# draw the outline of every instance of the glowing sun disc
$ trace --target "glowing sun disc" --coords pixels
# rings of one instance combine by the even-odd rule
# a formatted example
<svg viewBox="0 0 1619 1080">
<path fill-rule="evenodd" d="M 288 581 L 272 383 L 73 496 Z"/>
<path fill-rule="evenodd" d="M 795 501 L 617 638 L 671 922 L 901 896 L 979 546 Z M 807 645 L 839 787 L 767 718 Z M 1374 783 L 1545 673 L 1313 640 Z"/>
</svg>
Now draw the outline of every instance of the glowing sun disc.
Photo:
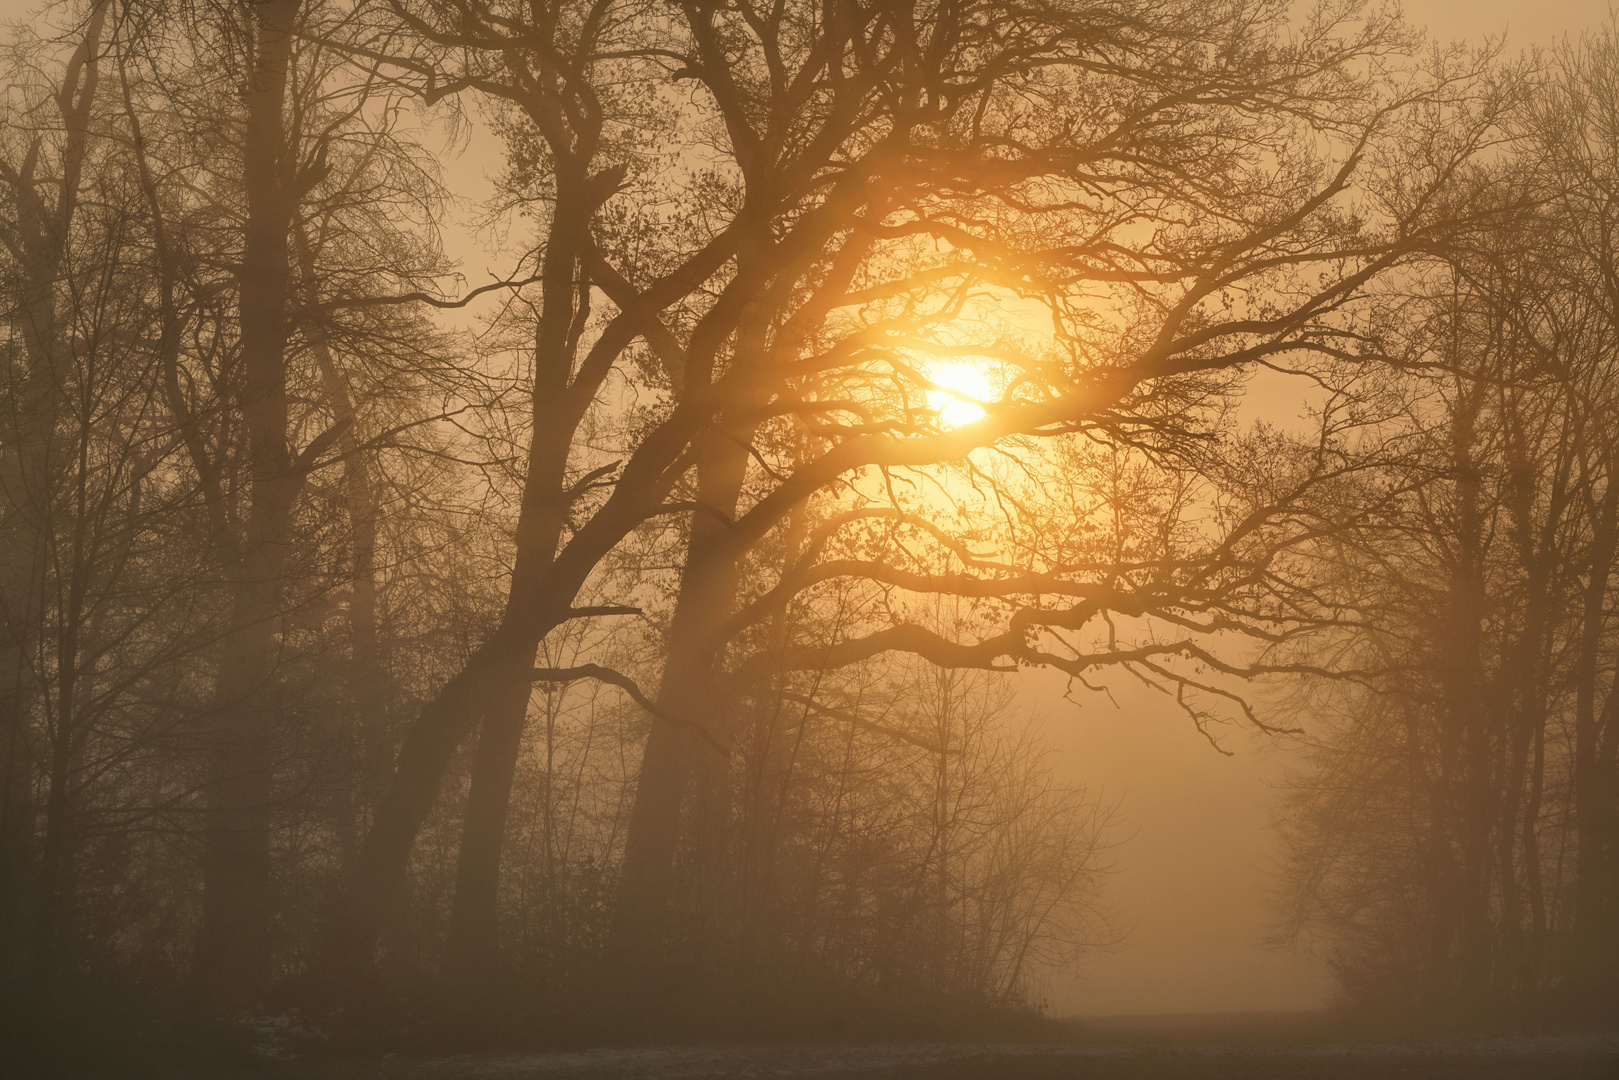
<svg viewBox="0 0 1619 1080">
<path fill-rule="evenodd" d="M 926 376 L 939 388 L 926 391 L 927 405 L 937 413 L 938 424 L 952 429 L 984 418 L 985 412 L 982 403 L 992 400 L 995 395 L 989 380 L 980 368 L 972 364 L 961 363 L 930 367 Z"/>
</svg>

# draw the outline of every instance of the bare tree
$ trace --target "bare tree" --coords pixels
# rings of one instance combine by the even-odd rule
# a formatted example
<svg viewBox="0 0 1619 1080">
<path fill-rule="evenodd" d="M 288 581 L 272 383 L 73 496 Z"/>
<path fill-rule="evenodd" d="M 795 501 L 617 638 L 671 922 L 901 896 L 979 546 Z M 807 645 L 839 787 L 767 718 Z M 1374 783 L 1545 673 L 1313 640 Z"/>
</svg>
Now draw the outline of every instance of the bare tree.
<svg viewBox="0 0 1619 1080">
<path fill-rule="evenodd" d="M 1366 683 L 1309 700 L 1321 718 L 1310 771 L 1299 778 L 1291 820 L 1290 931 L 1324 933 L 1351 995 L 1450 1010 L 1519 1003 L 1565 986 L 1585 994 L 1603 987 L 1606 836 L 1601 808 L 1613 766 L 1606 747 L 1613 534 L 1611 369 L 1614 339 L 1607 197 L 1598 181 L 1612 141 L 1594 111 L 1612 59 L 1608 36 L 1566 51 L 1508 119 L 1517 144 L 1491 177 L 1505 212 L 1499 225 L 1458 246 L 1407 294 L 1401 327 L 1407 371 L 1382 383 L 1363 453 L 1384 457 L 1377 489 L 1383 509 L 1335 537 L 1334 591 L 1358 593 L 1363 625 L 1354 634 L 1329 636 L 1318 648 L 1357 654 Z"/>
<path fill-rule="evenodd" d="M 1211 66 L 1113 60 L 1222 42 L 1222 22 L 1184 11 L 1119 19 L 1083 8 L 1008 41 L 1009 55 L 1031 56 L 1031 75 L 959 85 L 909 131 L 911 141 L 872 158 L 878 177 L 893 182 L 862 228 L 825 255 L 819 277 L 781 279 L 754 396 L 735 407 L 729 433 L 738 504 L 696 496 L 706 518 L 724 522 L 708 555 L 694 527 L 681 603 L 715 588 L 701 622 L 675 624 L 667 674 L 694 685 L 688 706 L 662 693 L 659 708 L 706 723 L 711 746 L 726 744 L 720 657 L 737 633 L 833 581 L 868 581 L 874 598 L 835 640 L 791 647 L 776 662 L 814 674 L 897 649 L 952 668 L 1050 664 L 1078 677 L 1100 664 L 1122 664 L 1171 691 L 1199 718 L 1198 694 L 1245 708 L 1230 692 L 1172 663 L 1177 656 L 1226 676 L 1266 670 L 1228 660 L 1208 640 L 1235 630 L 1273 641 L 1314 626 L 1320 614 L 1271 567 L 1315 527 L 1295 506 L 1314 488 L 1337 482 L 1337 466 L 1323 460 L 1255 503 L 1222 505 L 1215 537 L 1190 535 L 1184 519 L 1212 495 L 1196 479 L 1211 474 L 1228 398 L 1249 367 L 1353 357 L 1365 344 L 1353 313 L 1370 309 L 1368 284 L 1430 246 L 1452 225 L 1429 213 L 1429 201 L 1482 142 L 1501 102 L 1485 102 L 1468 126 L 1428 145 L 1420 196 L 1357 177 L 1364 156 L 1431 102 L 1467 99 L 1466 70 L 1444 71 L 1396 96 L 1347 75 L 1349 58 L 1399 47 L 1398 30 L 1378 23 L 1344 39 L 1327 19 L 1298 54 L 1261 47 Z M 656 927 L 691 769 L 708 751 L 690 726 L 656 728 L 649 743 L 623 870 L 622 925 Z M 1080 541 L 1098 507 L 1053 498 L 1051 477 L 1122 477 L 1155 472 L 1164 502 L 1145 518 L 1123 503 L 1113 536 Z M 1272 117 L 1266 137 L 1297 146 L 1298 122 L 1349 149 L 1347 164 L 1326 173 L 1279 152 L 1280 170 L 1248 156 L 1253 130 L 1223 125 L 1238 100 L 1245 115 Z M 776 583 L 747 553 L 809 500 L 819 526 Z M 961 635 L 943 635 L 910 619 L 914 599 L 934 592 L 974 598 L 982 616 Z M 1134 103 L 1113 122 L 1037 124 L 1034 103 L 1086 97 Z M 1044 345 L 995 311 L 1019 307 L 1053 328 Z M 1334 209 L 1357 197 L 1379 200 L 1375 226 Z M 1116 616 L 1149 627 L 1144 642 L 1121 641 L 1110 629 Z M 1238 296 L 1263 286 L 1269 299 L 1261 312 Z M 1004 455 L 1000 470 L 973 455 L 988 446 Z M 997 27 L 995 12 L 973 12 L 968 26 Z M 960 366 L 980 384 L 961 401 Z M 1002 560 L 977 553 L 975 541 L 1008 552 Z M 1183 154 L 1203 164 L 1189 183 Z M 648 955 L 645 935 L 626 954 Z M 1078 448 L 1107 446 L 1099 461 Z"/>
</svg>

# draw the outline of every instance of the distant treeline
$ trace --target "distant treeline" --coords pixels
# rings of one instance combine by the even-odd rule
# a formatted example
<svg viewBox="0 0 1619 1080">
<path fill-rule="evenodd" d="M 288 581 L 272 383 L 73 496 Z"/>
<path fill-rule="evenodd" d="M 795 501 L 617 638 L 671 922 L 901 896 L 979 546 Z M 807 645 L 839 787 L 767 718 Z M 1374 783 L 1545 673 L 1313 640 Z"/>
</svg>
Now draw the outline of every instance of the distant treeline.
<svg viewBox="0 0 1619 1080">
<path fill-rule="evenodd" d="M 1347 498 L 1356 511 L 1321 542 L 1320 596 L 1334 606 L 1345 626 L 1296 652 L 1338 673 L 1298 690 L 1291 704 L 1310 749 L 1308 770 L 1295 778 L 1284 821 L 1290 861 L 1285 893 L 1289 934 L 1324 936 L 1348 996 L 1377 1009 L 1511 1007 L 1553 990 L 1557 1009 L 1619 1019 L 1619 610 L 1619 63 L 1619 34 L 1611 23 L 1580 41 L 1491 77 L 1524 80 L 1483 167 L 1501 214 L 1492 227 L 1453 238 L 1436 264 L 1390 290 L 1378 342 L 1388 359 L 1336 388 L 1324 409 L 1339 413 L 1358 475 Z"/>
</svg>

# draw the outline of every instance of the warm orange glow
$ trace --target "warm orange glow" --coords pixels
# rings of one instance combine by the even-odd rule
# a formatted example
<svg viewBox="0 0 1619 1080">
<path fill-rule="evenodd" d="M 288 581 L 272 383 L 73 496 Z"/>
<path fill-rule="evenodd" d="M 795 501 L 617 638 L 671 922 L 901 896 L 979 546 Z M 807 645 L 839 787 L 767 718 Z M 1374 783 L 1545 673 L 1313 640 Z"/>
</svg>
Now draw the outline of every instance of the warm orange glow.
<svg viewBox="0 0 1619 1080">
<path fill-rule="evenodd" d="M 939 425 L 946 428 L 955 428 L 981 419 L 985 414 L 983 404 L 994 400 L 997 396 L 988 377 L 980 366 L 972 363 L 951 363 L 930 367 L 925 374 L 938 387 L 927 391 L 927 405 L 937 412 Z"/>
</svg>

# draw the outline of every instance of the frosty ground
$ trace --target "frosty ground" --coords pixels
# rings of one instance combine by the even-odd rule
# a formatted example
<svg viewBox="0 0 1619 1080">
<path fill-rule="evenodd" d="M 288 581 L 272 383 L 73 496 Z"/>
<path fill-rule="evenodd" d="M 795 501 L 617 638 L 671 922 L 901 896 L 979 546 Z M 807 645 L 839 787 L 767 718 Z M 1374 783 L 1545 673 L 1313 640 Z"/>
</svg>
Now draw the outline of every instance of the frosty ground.
<svg viewBox="0 0 1619 1080">
<path fill-rule="evenodd" d="M 500 1056 L 477 1055 L 265 1062 L 259 1069 L 208 1074 L 221 1077 L 256 1076 L 286 1080 L 603 1080 L 614 1078 L 657 1080 L 735 1080 L 844 1077 L 903 1080 L 1048 1080 L 1071 1077 L 1101 1080 L 1191 1080 L 1206 1077 L 1216 1080 L 1307 1078 L 1394 1080 L 1447 1077 L 1460 1080 L 1553 1080 L 1619 1077 L 1619 1035 L 1434 1038 L 1379 1042 L 1118 1040 L 1033 1045 L 896 1044 L 872 1045 L 637 1047 Z"/>
</svg>

